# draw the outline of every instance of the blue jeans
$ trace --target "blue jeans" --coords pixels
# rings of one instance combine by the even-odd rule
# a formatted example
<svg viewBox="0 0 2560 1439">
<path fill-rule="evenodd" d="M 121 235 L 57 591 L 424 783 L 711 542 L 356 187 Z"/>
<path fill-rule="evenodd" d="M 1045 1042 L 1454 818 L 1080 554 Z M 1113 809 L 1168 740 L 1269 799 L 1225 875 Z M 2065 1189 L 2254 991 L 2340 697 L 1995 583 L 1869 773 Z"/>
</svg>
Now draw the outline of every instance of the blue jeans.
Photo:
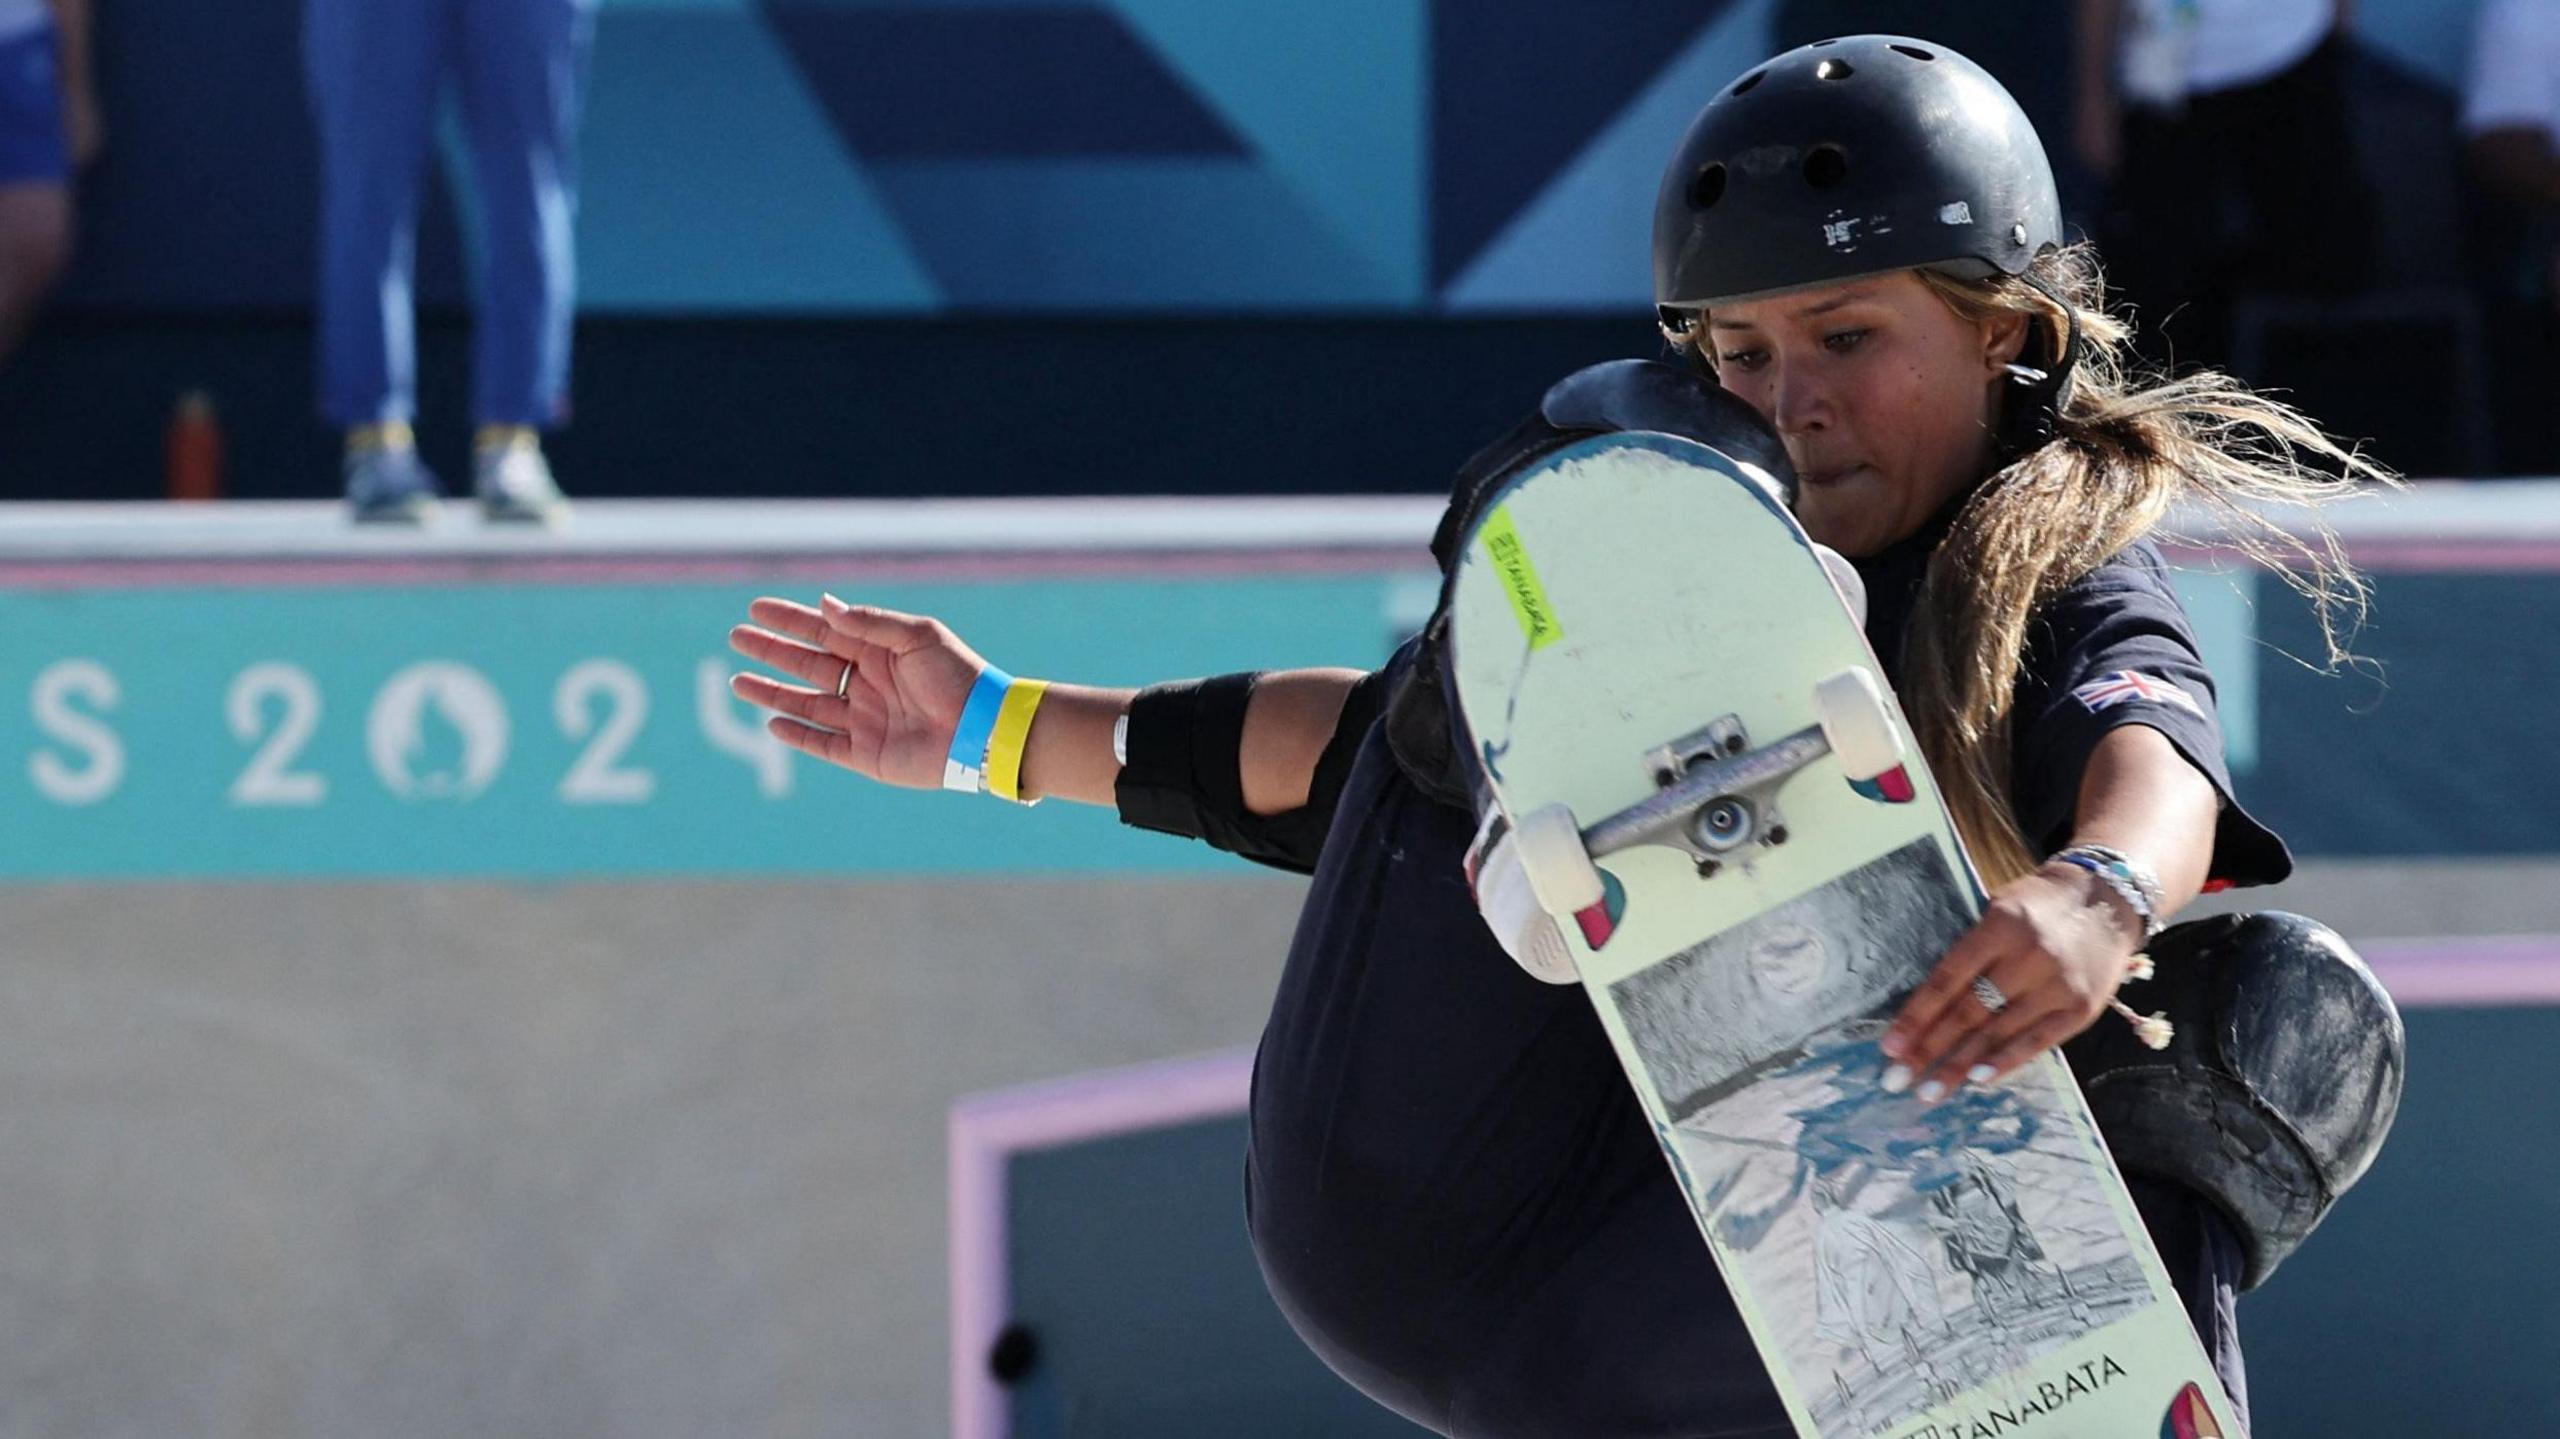
<svg viewBox="0 0 2560 1439">
<path fill-rule="evenodd" d="M 48 26 L 0 41 L 0 186 L 24 184 L 59 185 L 67 180 L 70 170 L 66 141 L 54 34 Z"/>
<path fill-rule="evenodd" d="M 595 0 L 305 0 L 305 61 L 321 148 L 320 374 L 322 412 L 339 425 L 410 420 L 415 413 L 414 262 L 416 224 L 437 103 L 451 84 L 466 136 L 482 241 L 475 316 L 474 419 L 480 423 L 549 426 L 565 421 L 574 299 L 573 223 L 577 177 L 575 135 L 591 44 Z"/>
</svg>

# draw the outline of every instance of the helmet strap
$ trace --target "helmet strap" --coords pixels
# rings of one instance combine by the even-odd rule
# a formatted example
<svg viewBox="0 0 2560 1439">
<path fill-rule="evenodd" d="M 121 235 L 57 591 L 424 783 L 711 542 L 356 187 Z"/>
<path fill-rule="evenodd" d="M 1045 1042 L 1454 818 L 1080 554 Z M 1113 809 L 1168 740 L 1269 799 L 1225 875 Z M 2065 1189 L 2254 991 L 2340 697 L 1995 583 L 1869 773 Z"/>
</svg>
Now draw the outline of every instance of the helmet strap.
<svg viewBox="0 0 2560 1439">
<path fill-rule="evenodd" d="M 2048 369 L 2017 362 L 2006 366 L 2010 382 L 2003 393 L 1994 469 L 2004 468 L 2052 441 L 2058 433 L 2060 412 L 2067 401 L 2083 341 L 2074 308 L 2047 283 L 2030 273 L 2018 278 L 2054 302 L 2064 315 L 2067 328 L 2060 358 Z M 2031 351 L 2041 354 L 2045 347 L 2036 342 L 2051 333 L 2050 322 L 2041 316 L 2031 319 L 2028 336 Z"/>
<path fill-rule="evenodd" d="M 1713 383 L 1717 377 L 1705 351 L 1705 339 L 1701 313 L 1662 304 L 1655 312 L 1666 359 L 1683 360 L 1700 376 Z"/>
</svg>

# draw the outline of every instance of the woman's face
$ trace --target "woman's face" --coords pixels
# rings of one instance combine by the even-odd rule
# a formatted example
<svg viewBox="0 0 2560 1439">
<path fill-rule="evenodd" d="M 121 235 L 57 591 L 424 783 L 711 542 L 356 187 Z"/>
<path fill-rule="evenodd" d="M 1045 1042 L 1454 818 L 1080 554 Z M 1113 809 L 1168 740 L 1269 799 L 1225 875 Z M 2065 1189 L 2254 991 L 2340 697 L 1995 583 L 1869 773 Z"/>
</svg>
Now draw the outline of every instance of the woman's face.
<svg viewBox="0 0 2560 1439">
<path fill-rule="evenodd" d="M 1980 325 L 1962 318 L 1912 273 L 1905 271 L 1839 285 L 1799 291 L 1714 309 L 1703 343 L 1711 345 L 1721 385 L 1756 408 L 1776 429 L 1799 475 L 1798 517 L 1813 539 L 1851 556 L 1870 555 L 1913 533 L 1935 512 L 1984 473 L 1990 461 L 2003 367 L 2018 357 L 2027 330 L 2024 316 L 2005 315 Z"/>
</svg>

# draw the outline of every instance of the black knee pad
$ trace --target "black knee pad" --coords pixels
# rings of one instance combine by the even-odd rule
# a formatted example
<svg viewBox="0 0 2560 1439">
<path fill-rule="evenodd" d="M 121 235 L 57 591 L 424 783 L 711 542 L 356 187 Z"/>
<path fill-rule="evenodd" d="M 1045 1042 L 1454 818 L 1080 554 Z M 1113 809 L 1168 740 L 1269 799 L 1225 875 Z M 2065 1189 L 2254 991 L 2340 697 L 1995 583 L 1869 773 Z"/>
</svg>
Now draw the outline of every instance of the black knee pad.
<svg viewBox="0 0 2560 1439">
<path fill-rule="evenodd" d="M 2397 1112 L 2405 1063 L 2405 1031 L 2394 1003 L 2351 948 L 2333 930 L 2298 915 L 2266 912 L 2195 921 L 2165 930 L 2150 946 L 2156 978 L 2129 986 L 2124 996 L 2137 1010 L 2165 1012 L 2176 1028 L 2169 1048 L 2154 1052 L 2109 1015 L 2063 1048 L 2120 1169 L 2185 1185 L 2215 1203 L 2232 1220 L 2247 1253 L 2243 1289 L 2262 1283 L 2371 1164 Z"/>
</svg>

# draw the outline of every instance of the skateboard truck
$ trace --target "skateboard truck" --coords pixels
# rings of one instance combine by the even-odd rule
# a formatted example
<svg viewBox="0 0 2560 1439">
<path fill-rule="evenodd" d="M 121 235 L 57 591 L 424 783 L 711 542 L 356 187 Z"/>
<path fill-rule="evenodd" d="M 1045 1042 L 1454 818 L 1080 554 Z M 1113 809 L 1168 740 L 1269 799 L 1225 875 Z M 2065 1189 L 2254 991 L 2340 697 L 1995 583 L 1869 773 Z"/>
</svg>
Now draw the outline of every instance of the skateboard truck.
<svg viewBox="0 0 2560 1439">
<path fill-rule="evenodd" d="M 1831 750 L 1820 725 L 1810 726 L 1756 751 L 1739 716 L 1727 714 L 1678 739 L 1645 753 L 1644 765 L 1658 787 L 1656 795 L 1598 821 L 1582 834 L 1586 850 L 1593 860 L 1642 846 L 1662 845 L 1682 850 L 1697 864 L 1701 877 L 1712 877 L 1736 852 L 1754 844 L 1772 846 L 1784 843 L 1788 834 L 1774 797 L 1777 785 Z"/>
<path fill-rule="evenodd" d="M 1712 878 L 1745 847 L 1783 845 L 1789 832 L 1773 800 L 1778 785 L 1826 754 L 1837 756 L 1850 786 L 1868 799 L 1895 804 L 1912 802 L 1917 792 L 1903 763 L 1903 744 L 1880 683 L 1863 667 L 1834 672 L 1814 688 L 1817 722 L 1756 750 L 1738 716 L 1729 714 L 1642 755 L 1657 793 L 1584 829 L 1567 806 L 1550 804 L 1518 815 L 1513 830 L 1518 856 L 1540 905 L 1557 918 L 1573 917 L 1593 949 L 1600 949 L 1616 922 L 1606 903 L 1607 882 L 1596 862 L 1603 857 L 1654 844 L 1674 848 L 1689 856 L 1701 878 Z"/>
</svg>

